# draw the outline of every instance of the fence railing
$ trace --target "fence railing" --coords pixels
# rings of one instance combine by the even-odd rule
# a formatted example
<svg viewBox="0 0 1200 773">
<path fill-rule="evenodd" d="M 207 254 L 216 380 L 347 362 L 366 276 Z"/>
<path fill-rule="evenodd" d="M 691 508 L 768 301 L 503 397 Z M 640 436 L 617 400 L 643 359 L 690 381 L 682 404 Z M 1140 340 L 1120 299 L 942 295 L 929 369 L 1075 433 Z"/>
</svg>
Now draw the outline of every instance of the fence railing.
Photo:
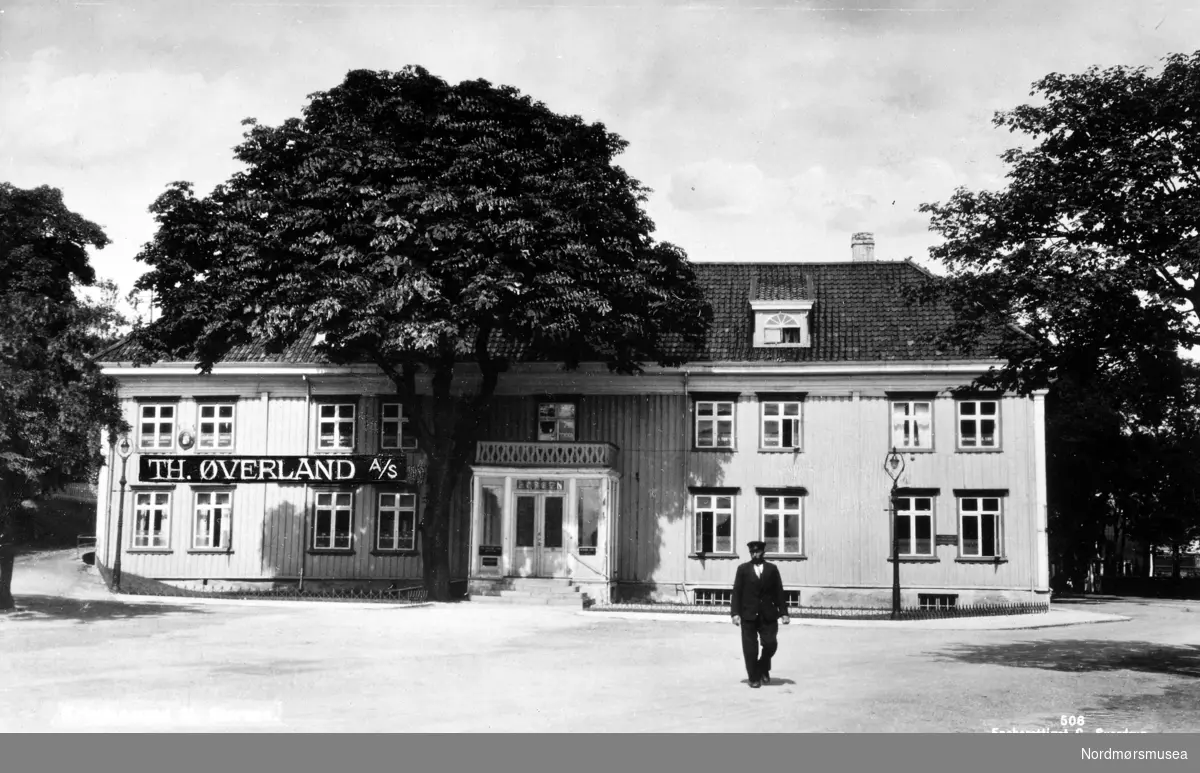
<svg viewBox="0 0 1200 773">
<path fill-rule="evenodd" d="M 482 441 L 477 444 L 476 463 L 503 466 L 588 467 L 615 467 L 617 448 L 609 443 L 553 442 L 510 442 Z"/>
<path fill-rule="evenodd" d="M 1049 603 L 1027 602 L 1008 603 L 994 603 L 937 607 L 902 607 L 898 619 L 913 620 L 1035 614 L 1049 612 Z M 618 602 L 609 604 L 594 604 L 587 607 L 593 611 L 663 612 L 683 614 L 728 615 L 728 606 L 686 604 L 673 602 L 661 603 L 631 603 Z M 789 617 L 872 620 L 886 620 L 891 618 L 891 607 L 801 607 L 789 607 Z"/>
</svg>

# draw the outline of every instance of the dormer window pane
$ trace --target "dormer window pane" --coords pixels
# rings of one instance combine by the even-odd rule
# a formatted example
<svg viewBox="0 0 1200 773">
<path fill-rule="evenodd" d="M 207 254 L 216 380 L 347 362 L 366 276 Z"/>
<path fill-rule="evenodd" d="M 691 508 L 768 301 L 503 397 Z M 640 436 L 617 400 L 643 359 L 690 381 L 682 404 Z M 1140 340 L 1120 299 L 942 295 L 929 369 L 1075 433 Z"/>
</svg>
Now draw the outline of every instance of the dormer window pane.
<svg viewBox="0 0 1200 773">
<path fill-rule="evenodd" d="M 780 328 L 766 328 L 764 332 L 764 339 L 767 344 L 777 344 L 781 342 L 782 338 L 782 332 Z"/>
</svg>

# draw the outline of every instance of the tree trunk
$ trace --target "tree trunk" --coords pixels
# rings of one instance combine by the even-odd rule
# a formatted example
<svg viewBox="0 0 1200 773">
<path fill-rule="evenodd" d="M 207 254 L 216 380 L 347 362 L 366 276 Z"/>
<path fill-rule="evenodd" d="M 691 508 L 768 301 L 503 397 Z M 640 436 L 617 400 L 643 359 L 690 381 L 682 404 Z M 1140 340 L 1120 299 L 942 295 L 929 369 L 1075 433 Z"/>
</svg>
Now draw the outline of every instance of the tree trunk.
<svg viewBox="0 0 1200 773">
<path fill-rule="evenodd" d="M 0 612 L 15 610 L 15 603 L 11 591 L 11 586 L 15 557 L 15 546 L 10 543 L 0 545 Z"/>
</svg>

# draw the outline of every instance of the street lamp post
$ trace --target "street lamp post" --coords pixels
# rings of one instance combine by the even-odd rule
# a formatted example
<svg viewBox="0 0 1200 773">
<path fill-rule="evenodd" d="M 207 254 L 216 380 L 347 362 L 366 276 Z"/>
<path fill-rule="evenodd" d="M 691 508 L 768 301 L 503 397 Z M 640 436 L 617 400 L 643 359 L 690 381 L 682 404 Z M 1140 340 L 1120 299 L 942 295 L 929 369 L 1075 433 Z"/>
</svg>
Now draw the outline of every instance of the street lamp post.
<svg viewBox="0 0 1200 773">
<path fill-rule="evenodd" d="M 899 541 L 896 519 L 896 499 L 899 478 L 904 471 L 905 463 L 902 455 L 893 447 L 885 459 L 884 469 L 892 481 L 889 500 L 890 525 L 892 538 L 892 551 L 893 578 L 891 619 L 898 619 L 900 614 L 900 574 Z"/>
<path fill-rule="evenodd" d="M 121 459 L 121 476 L 119 480 L 119 492 L 118 515 L 116 533 L 116 551 L 113 565 L 112 578 L 112 587 L 115 592 L 120 592 L 121 578 L 121 567 L 124 497 L 125 489 L 127 482 L 126 473 L 127 463 L 132 451 L 132 446 L 127 436 L 122 436 L 117 445 L 117 452 Z"/>
</svg>

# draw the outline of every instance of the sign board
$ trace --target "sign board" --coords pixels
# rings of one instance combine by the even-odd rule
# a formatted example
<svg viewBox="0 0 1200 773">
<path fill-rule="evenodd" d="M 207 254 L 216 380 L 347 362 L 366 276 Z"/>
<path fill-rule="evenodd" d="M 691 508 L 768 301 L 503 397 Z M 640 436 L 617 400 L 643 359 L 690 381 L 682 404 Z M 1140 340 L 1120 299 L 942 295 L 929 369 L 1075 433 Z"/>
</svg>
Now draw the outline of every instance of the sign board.
<svg viewBox="0 0 1200 773">
<path fill-rule="evenodd" d="M 407 481 L 406 457 L 402 456 L 354 456 L 344 455 L 314 456 L 149 456 L 140 456 L 138 481 L 142 483 L 263 483 L 272 482 L 350 484 L 367 483 L 403 483 Z"/>
<path fill-rule="evenodd" d="M 546 479 L 517 479 L 515 488 L 519 491 L 564 491 L 563 480 Z"/>
</svg>

